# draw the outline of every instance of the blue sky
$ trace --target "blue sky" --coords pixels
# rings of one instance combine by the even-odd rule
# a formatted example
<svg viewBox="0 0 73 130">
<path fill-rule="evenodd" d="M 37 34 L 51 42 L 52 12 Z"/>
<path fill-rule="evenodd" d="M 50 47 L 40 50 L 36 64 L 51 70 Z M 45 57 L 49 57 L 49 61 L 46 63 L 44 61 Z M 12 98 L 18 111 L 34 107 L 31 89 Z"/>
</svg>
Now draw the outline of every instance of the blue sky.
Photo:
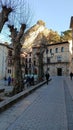
<svg viewBox="0 0 73 130">
<path fill-rule="evenodd" d="M 33 20 L 33 24 L 37 22 L 40 18 L 42 20 L 46 23 L 46 27 L 49 29 L 51 29 L 58 32 L 59 33 L 60 33 L 68 29 L 71 29 L 69 28 L 70 24 L 70 20 L 72 15 L 73 17 L 73 0 L 29 0 L 29 4 L 30 3 L 32 8 L 30 9 L 34 8 L 33 9 L 34 14 L 33 12 L 34 19 Z"/>
<path fill-rule="evenodd" d="M 60 35 L 61 33 L 62 32 L 68 29 L 69 29 L 71 16 L 73 16 L 73 0 L 25 0 L 29 2 L 30 8 L 32 13 L 31 15 L 32 19 L 31 26 L 32 26 L 37 23 L 38 20 L 43 20 L 45 23 L 47 28 L 50 29 L 51 29 L 58 32 Z M 0 34 L 0 41 L 2 40 L 6 41 L 4 40 L 8 41 L 9 40 L 7 32 L 8 32 L 7 28 L 5 32 L 5 30 L 2 31 L 2 34 Z"/>
</svg>

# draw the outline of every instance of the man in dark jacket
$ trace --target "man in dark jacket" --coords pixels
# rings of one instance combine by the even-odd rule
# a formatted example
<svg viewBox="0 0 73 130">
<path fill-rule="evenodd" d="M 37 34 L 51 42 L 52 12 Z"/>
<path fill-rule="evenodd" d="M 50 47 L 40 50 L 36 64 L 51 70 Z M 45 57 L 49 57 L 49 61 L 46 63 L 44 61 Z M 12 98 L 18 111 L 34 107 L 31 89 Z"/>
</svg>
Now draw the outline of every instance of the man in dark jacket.
<svg viewBox="0 0 73 130">
<path fill-rule="evenodd" d="M 72 79 L 73 73 L 71 71 L 70 75 L 71 81 Z"/>
<path fill-rule="evenodd" d="M 45 76 L 46 76 L 47 85 L 48 85 L 48 81 L 50 76 L 48 72 L 47 72 Z"/>
</svg>

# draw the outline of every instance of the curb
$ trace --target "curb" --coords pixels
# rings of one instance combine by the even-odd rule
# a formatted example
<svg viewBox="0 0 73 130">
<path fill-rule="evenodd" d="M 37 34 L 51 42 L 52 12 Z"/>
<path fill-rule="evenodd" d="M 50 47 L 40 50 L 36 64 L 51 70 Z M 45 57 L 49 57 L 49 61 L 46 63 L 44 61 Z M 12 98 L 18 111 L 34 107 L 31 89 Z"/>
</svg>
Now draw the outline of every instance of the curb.
<svg viewBox="0 0 73 130">
<path fill-rule="evenodd" d="M 70 94 L 72 98 L 73 101 L 73 82 L 72 81 L 68 79 L 66 81 L 66 77 L 65 79 L 66 83 L 67 83 Z"/>
<path fill-rule="evenodd" d="M 6 109 L 10 107 L 15 103 L 21 99 L 27 96 L 40 87 L 46 83 L 46 81 L 44 81 L 34 86 L 33 87 L 23 91 L 13 96 L 8 99 L 5 100 L 0 103 L 0 112 L 2 112 L 6 110 Z M 50 81 L 50 80 L 49 79 L 49 81 Z"/>
</svg>

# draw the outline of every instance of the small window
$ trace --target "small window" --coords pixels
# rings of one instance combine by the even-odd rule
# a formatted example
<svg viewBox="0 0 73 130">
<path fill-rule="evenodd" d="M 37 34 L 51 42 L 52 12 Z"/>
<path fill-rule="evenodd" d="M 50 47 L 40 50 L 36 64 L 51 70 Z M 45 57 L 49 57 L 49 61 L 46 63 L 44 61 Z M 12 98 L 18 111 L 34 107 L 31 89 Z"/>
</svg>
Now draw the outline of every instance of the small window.
<svg viewBox="0 0 73 130">
<path fill-rule="evenodd" d="M 11 73 L 11 69 L 8 69 L 8 73 L 12 74 Z"/>
<path fill-rule="evenodd" d="M 29 68 L 31 68 L 31 64 L 29 64 Z"/>
<path fill-rule="evenodd" d="M 27 62 L 27 57 L 25 60 L 26 64 Z"/>
<path fill-rule="evenodd" d="M 31 63 L 31 58 L 29 58 L 29 63 Z"/>
<path fill-rule="evenodd" d="M 52 53 L 52 49 L 50 49 L 50 53 Z"/>
<path fill-rule="evenodd" d="M 56 48 L 55 52 L 58 53 L 58 48 Z"/>
<path fill-rule="evenodd" d="M 36 65 L 36 61 L 34 59 L 34 65 Z"/>
<path fill-rule="evenodd" d="M 46 49 L 46 54 L 48 54 L 48 49 Z"/>
<path fill-rule="evenodd" d="M 30 51 L 29 56 L 31 56 L 31 52 Z"/>
<path fill-rule="evenodd" d="M 61 56 L 57 56 L 57 61 L 60 62 L 62 61 L 62 57 Z"/>
<path fill-rule="evenodd" d="M 64 47 L 62 47 L 61 50 L 61 52 L 64 52 Z"/>
<path fill-rule="evenodd" d="M 27 68 L 27 64 L 26 63 L 25 68 Z"/>
<path fill-rule="evenodd" d="M 50 58 L 47 57 L 47 63 L 50 63 Z"/>
</svg>

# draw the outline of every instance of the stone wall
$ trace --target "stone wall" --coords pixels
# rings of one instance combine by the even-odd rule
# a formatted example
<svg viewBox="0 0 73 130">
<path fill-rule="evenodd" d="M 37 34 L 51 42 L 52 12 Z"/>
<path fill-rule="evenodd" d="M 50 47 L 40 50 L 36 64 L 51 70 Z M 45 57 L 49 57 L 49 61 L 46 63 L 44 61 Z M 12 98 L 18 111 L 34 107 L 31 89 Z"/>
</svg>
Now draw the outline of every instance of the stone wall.
<svg viewBox="0 0 73 130">
<path fill-rule="evenodd" d="M 71 54 L 69 50 L 69 42 L 66 43 L 54 44 L 48 46 L 48 53 L 47 55 L 45 51 L 44 54 L 44 59 L 43 60 L 45 64 L 44 65 L 44 72 L 46 72 L 47 68 L 48 68 L 50 75 L 69 75 L 70 60 Z M 47 64 L 47 56 L 50 60 Z M 63 47 L 63 51 L 62 49 Z"/>
</svg>

